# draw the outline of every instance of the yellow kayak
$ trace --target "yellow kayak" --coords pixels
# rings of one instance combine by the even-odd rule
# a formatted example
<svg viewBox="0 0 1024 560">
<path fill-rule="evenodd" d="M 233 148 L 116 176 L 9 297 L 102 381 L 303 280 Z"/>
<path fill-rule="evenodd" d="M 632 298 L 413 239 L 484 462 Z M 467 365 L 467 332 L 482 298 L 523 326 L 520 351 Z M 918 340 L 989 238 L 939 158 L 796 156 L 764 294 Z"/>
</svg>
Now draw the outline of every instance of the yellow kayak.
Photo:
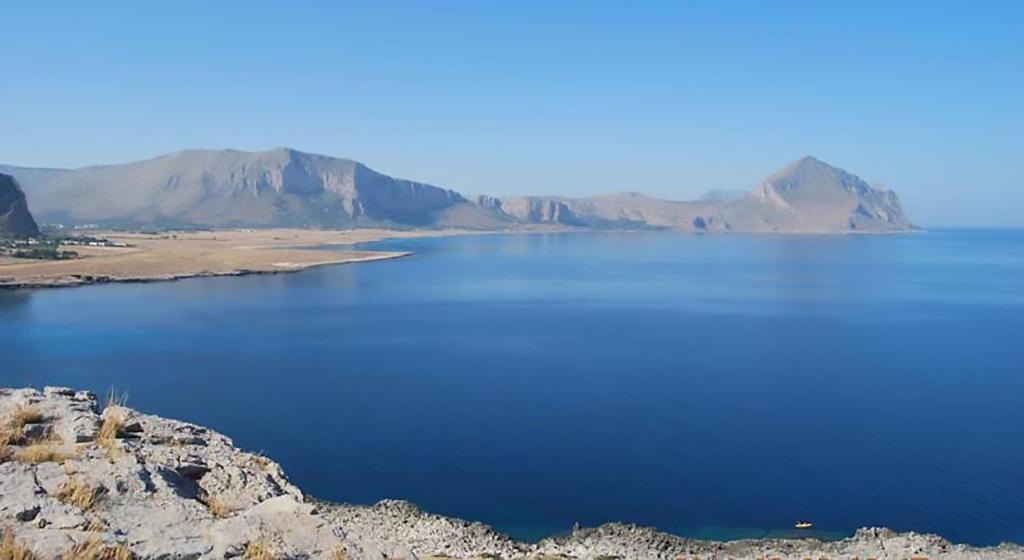
<svg viewBox="0 0 1024 560">
<path fill-rule="evenodd" d="M 809 529 L 813 527 L 813 523 L 806 521 L 799 521 L 795 523 L 794 527 L 797 529 Z"/>
</svg>

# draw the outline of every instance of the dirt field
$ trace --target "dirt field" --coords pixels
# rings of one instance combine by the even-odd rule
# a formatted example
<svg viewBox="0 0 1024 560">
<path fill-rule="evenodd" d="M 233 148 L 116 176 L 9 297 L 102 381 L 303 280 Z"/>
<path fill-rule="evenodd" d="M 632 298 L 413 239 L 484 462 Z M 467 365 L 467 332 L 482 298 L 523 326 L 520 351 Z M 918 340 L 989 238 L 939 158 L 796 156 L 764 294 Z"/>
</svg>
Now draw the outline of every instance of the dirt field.
<svg viewBox="0 0 1024 560">
<path fill-rule="evenodd" d="M 101 282 L 134 282 L 168 280 L 199 276 L 210 276 L 297 271 L 316 266 L 402 257 L 408 253 L 337 249 L 328 251 L 310 248 L 334 245 L 342 245 L 386 239 L 449 235 L 461 233 L 454 231 L 410 231 L 364 230 L 333 231 L 289 229 L 233 230 L 201 232 L 162 232 L 158 234 L 129 233 L 108 231 L 87 231 L 81 233 L 129 245 L 125 247 L 62 246 L 62 249 L 77 251 L 81 258 L 62 261 L 0 258 L 0 287 L 59 287 Z"/>
</svg>

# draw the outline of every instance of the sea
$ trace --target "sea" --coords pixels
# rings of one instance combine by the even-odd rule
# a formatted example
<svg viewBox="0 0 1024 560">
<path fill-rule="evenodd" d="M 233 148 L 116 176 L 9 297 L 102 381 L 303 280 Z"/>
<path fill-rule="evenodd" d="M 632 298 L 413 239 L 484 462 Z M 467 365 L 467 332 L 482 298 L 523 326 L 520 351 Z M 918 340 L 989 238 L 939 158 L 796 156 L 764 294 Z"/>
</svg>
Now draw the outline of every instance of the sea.
<svg viewBox="0 0 1024 560">
<path fill-rule="evenodd" d="M 317 498 L 366 505 L 386 498 L 407 499 L 429 511 L 481 521 L 528 541 L 613 520 L 636 523 L 691 537 L 722 539 L 795 535 L 794 521 L 813 521 L 812 535 L 837 539 L 865 525 L 937 533 L 955 541 L 983 545 L 1024 540 L 1024 230 L 938 230 L 892 235 L 697 235 L 660 232 L 592 232 L 480 235 L 383 241 L 365 247 L 414 252 L 410 257 L 380 262 L 331 266 L 290 274 L 191 279 L 165 283 L 97 285 L 65 289 L 0 291 L 0 386 L 57 385 L 127 393 L 130 407 L 211 427 L 281 463 L 292 482 Z"/>
</svg>

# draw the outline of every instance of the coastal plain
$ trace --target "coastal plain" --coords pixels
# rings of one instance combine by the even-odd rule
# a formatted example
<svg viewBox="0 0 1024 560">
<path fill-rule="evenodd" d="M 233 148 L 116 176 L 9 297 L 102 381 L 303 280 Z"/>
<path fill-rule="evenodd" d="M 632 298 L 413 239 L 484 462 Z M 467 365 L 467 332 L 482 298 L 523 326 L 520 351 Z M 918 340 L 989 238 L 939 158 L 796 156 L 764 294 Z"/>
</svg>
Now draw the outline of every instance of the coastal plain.
<svg viewBox="0 0 1024 560">
<path fill-rule="evenodd" d="M 123 246 L 94 246 L 78 245 L 67 247 L 79 253 L 79 258 L 64 260 L 0 259 L 0 287 L 58 287 L 107 282 L 145 282 L 204 276 L 225 276 L 259 273 L 292 272 L 325 265 L 372 261 L 407 256 L 405 252 L 358 250 L 347 246 L 386 239 L 453 235 L 461 232 L 454 230 L 433 231 L 365 229 L 343 230 L 273 229 L 248 230 L 231 230 L 145 233 L 88 230 L 82 232 Z"/>
</svg>

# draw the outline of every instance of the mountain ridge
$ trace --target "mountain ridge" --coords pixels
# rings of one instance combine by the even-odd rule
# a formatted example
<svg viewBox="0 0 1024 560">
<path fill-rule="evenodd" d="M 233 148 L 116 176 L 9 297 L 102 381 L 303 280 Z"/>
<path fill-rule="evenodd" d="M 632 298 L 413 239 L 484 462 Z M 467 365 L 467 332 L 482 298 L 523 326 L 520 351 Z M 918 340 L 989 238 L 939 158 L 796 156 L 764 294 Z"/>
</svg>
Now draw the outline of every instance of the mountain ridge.
<svg viewBox="0 0 1024 560">
<path fill-rule="evenodd" d="M 857 176 L 807 155 L 776 171 L 746 195 L 731 192 L 694 201 L 665 200 L 630 191 L 579 198 L 555 196 L 466 196 L 454 190 L 386 175 L 356 161 L 281 147 L 264 151 L 188 149 L 134 162 L 69 169 L 0 167 L 23 182 L 40 219 L 50 223 L 172 227 L 446 227 L 500 229 L 530 225 L 623 229 L 651 228 L 703 232 L 798 232 L 901 231 L 913 228 L 893 191 L 873 188 Z"/>
</svg>

